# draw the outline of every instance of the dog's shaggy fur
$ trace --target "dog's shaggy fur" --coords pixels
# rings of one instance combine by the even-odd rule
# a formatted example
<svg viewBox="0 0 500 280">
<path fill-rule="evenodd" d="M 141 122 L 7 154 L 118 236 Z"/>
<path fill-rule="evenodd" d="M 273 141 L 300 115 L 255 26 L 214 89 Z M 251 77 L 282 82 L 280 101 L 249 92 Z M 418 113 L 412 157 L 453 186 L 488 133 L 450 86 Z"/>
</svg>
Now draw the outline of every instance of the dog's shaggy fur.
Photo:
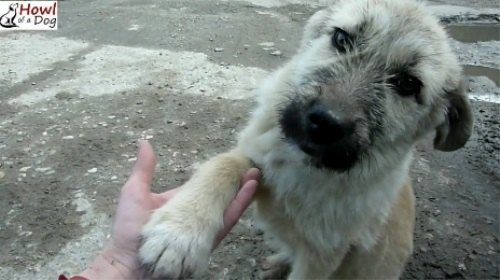
<svg viewBox="0 0 500 280">
<path fill-rule="evenodd" d="M 291 266 L 290 279 L 356 278 L 398 279 L 413 249 L 414 211 L 414 196 L 409 173 L 414 147 L 418 141 L 435 132 L 434 148 L 444 151 L 454 151 L 466 144 L 472 132 L 473 118 L 460 65 L 447 42 L 447 35 L 437 19 L 429 13 L 423 3 L 410 0 L 337 0 L 329 7 L 314 14 L 307 23 L 300 48 L 293 58 L 264 81 L 258 90 L 258 105 L 239 137 L 236 148 L 207 160 L 169 203 L 155 211 L 143 230 L 143 243 L 140 249 L 141 261 L 151 276 L 172 278 L 185 277 L 205 271 L 214 238 L 222 227 L 223 212 L 237 193 L 241 177 L 250 167 L 257 166 L 262 170 L 263 178 L 255 198 L 256 218 L 279 253 L 267 258 L 267 265 L 280 268 Z"/>
</svg>

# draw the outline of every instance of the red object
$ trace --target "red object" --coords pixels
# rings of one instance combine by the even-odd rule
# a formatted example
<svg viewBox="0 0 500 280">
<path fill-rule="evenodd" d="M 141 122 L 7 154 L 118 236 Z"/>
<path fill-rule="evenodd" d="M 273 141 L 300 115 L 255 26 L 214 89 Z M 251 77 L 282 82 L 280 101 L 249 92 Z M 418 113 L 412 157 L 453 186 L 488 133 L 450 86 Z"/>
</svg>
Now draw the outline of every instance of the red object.
<svg viewBox="0 0 500 280">
<path fill-rule="evenodd" d="M 75 276 L 71 278 L 68 279 L 67 277 L 63 275 L 59 275 L 59 276 L 58 280 L 89 280 L 89 279 L 79 276 Z"/>
</svg>

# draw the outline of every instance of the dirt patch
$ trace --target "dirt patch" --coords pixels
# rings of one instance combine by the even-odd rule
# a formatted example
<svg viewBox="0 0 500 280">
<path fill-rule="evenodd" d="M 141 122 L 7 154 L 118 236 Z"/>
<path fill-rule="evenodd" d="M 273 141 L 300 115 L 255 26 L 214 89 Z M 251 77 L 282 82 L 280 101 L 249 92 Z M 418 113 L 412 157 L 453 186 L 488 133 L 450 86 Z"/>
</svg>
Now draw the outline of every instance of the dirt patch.
<svg viewBox="0 0 500 280">
<path fill-rule="evenodd" d="M 168 95 L 142 91 L 126 93 L 110 98 L 94 98 L 90 101 L 73 96 L 69 98 L 55 98 L 37 110 L 22 110 L 14 115 L 3 114 L 2 119 L 6 119 L 0 129 L 0 134 L 5 136 L 0 142 L 4 146 L 0 170 L 6 175 L 0 181 L 3 192 L 0 202 L 2 217 L 0 224 L 0 266 L 20 269 L 37 265 L 42 266 L 68 242 L 79 238 L 100 221 L 89 221 L 82 227 L 82 219 L 88 209 L 78 206 L 75 200 L 81 193 L 93 203 L 95 212 L 105 213 L 110 217 L 114 211 L 119 190 L 125 180 L 135 155 L 136 141 L 141 138 L 150 139 L 157 153 L 159 166 L 153 187 L 154 191 L 162 191 L 179 185 L 188 178 L 192 165 L 214 154 L 228 149 L 234 138 L 234 133 L 248 111 L 249 102 L 237 102 L 220 99 L 208 100 L 194 96 Z"/>
</svg>

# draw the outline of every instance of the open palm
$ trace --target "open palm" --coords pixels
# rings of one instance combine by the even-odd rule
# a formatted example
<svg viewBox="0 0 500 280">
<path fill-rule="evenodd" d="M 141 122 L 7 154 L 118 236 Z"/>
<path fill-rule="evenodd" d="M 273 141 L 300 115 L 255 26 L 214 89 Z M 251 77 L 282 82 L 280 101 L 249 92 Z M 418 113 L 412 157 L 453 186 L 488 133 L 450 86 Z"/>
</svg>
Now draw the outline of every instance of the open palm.
<svg viewBox="0 0 500 280">
<path fill-rule="evenodd" d="M 110 246 L 112 246 L 113 258 L 133 271 L 138 270 L 137 254 L 140 244 L 140 232 L 143 225 L 147 222 L 152 211 L 167 203 L 169 199 L 175 195 L 177 188 L 158 194 L 151 192 L 150 187 L 156 164 L 154 152 L 148 141 L 140 141 L 137 160 L 133 167 L 132 172 L 128 180 L 122 188 L 113 224 L 111 238 Z M 214 249 L 237 222 L 239 218 L 250 203 L 257 186 L 257 179 L 260 172 L 256 169 L 252 169 L 247 172 L 242 181 L 242 187 L 237 196 L 226 210 L 224 217 L 224 227 L 214 242 Z"/>
</svg>

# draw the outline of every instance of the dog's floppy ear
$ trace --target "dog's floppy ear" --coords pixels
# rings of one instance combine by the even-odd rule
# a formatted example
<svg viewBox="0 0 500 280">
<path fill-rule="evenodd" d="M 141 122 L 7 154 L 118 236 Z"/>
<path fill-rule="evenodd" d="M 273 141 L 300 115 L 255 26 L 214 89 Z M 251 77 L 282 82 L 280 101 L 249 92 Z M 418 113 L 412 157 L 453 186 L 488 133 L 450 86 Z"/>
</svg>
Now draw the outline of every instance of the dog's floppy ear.
<svg viewBox="0 0 500 280">
<path fill-rule="evenodd" d="M 447 105 L 447 109 L 445 121 L 436 128 L 436 135 L 434 139 L 434 148 L 438 150 L 448 152 L 457 150 L 464 146 L 469 139 L 472 133 L 474 122 L 473 114 L 467 91 L 467 85 L 463 76 L 455 89 L 446 92 Z"/>
</svg>

